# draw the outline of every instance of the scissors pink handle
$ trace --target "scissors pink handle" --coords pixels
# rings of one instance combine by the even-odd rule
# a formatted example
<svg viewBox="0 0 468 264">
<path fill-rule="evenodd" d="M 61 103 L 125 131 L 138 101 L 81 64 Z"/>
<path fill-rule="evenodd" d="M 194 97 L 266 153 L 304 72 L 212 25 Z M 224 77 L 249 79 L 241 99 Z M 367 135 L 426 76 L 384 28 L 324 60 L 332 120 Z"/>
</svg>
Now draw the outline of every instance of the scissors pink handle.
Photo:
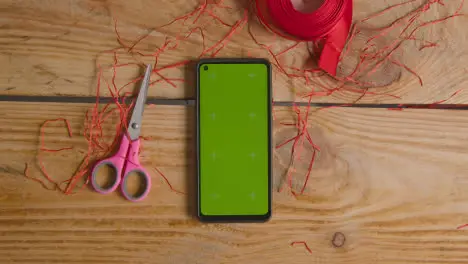
<svg viewBox="0 0 468 264">
<path fill-rule="evenodd" d="M 91 184 L 96 191 L 103 194 L 107 194 L 116 190 L 116 189 L 120 183 L 123 196 L 128 200 L 136 202 L 145 198 L 148 194 L 151 187 L 151 180 L 146 171 L 140 164 L 138 158 L 139 156 L 140 140 L 129 141 L 127 135 L 123 135 L 118 152 L 112 157 L 102 160 L 95 165 L 91 174 Z M 109 186 L 103 187 L 97 183 L 97 172 L 100 167 L 107 165 L 113 167 L 116 173 L 115 181 Z M 136 172 L 143 177 L 144 183 L 143 188 L 136 197 L 128 193 L 127 188 L 127 181 L 129 176 L 132 172 Z"/>
</svg>

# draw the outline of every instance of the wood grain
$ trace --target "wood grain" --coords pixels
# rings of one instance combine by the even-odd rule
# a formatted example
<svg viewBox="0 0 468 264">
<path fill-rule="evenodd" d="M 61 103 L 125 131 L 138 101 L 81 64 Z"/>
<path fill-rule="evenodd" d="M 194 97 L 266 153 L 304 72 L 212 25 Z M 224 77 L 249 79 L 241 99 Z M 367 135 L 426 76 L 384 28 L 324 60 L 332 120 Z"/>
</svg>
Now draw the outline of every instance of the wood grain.
<svg viewBox="0 0 468 264">
<path fill-rule="evenodd" d="M 314 141 L 321 149 L 305 195 L 295 198 L 286 191 L 274 194 L 274 216 L 267 224 L 201 224 L 190 215 L 194 199 L 194 138 L 193 109 L 175 106 L 154 106 L 145 111 L 143 134 L 150 138 L 143 143 L 142 163 L 149 168 L 158 166 L 177 189 L 189 193 L 183 196 L 173 193 L 159 176 L 152 170 L 153 188 L 148 198 L 140 203 L 129 203 L 116 194 L 102 196 L 86 188 L 71 196 L 43 189 L 38 183 L 23 178 L 24 163 L 29 161 L 31 175 L 39 176 L 34 157 L 37 149 L 39 125 L 46 119 L 64 117 L 69 118 L 75 137 L 69 138 L 63 126 L 48 127 L 46 143 L 51 146 L 75 146 L 74 150 L 45 157 L 46 168 L 58 179 L 64 179 L 72 173 L 85 147 L 84 140 L 80 136 L 84 112 L 91 105 L 79 104 L 1 103 L 0 108 L 0 210 L 0 263 L 217 263 L 378 263 L 464 263 L 468 257 L 468 237 L 465 230 L 456 230 L 457 226 L 467 222 L 468 177 L 466 173 L 468 166 L 467 142 L 468 118 L 465 111 L 437 110 L 403 110 L 340 108 L 311 110 L 308 129 Z M 295 130 L 279 123 L 295 121 L 295 114 L 288 107 L 275 107 L 274 138 L 276 144 L 296 134 Z M 289 163 L 291 145 L 275 150 L 275 187 L 280 183 Z M 344 246 L 337 248 L 331 246 L 336 231 L 345 235 Z M 289 246 L 292 241 L 306 241 L 313 254 L 309 254 L 302 245 Z M 300 183 L 306 165 L 298 163 L 296 177 Z"/>
<path fill-rule="evenodd" d="M 114 19 L 124 42 L 130 45 L 140 36 L 146 34 L 148 30 L 168 22 L 172 19 L 194 9 L 198 1 L 170 1 L 166 0 L 152 1 L 125 1 L 73 0 L 69 1 L 53 0 L 48 1 L 26 0 L 22 1 L 0 0 L 0 65 L 3 69 L 0 73 L 0 95 L 56 95 L 95 96 L 97 64 L 104 66 L 104 75 L 108 77 L 113 73 L 105 67 L 113 61 L 112 54 L 101 52 L 118 47 L 114 25 Z M 383 95 L 367 95 L 359 103 L 430 103 L 448 98 L 456 91 L 464 88 L 468 83 L 467 70 L 464 63 L 468 58 L 466 30 L 461 30 L 467 23 L 466 17 L 459 17 L 443 23 L 428 27 L 417 36 L 423 40 L 436 42 L 439 47 L 420 50 L 421 42 L 414 41 L 404 46 L 401 61 L 422 76 L 425 85 L 420 86 L 416 77 L 403 70 L 397 81 L 387 87 L 369 89 L 370 93 L 389 94 L 401 97 L 400 99 Z M 276 72 L 274 80 L 275 100 L 304 100 L 300 94 L 316 89 L 321 84 L 334 85 L 328 77 L 316 79 L 317 85 L 306 86 L 303 81 L 288 78 Z M 187 83 L 176 83 L 177 89 L 166 83 L 161 83 L 149 91 L 150 96 L 166 98 L 194 98 L 194 82 L 189 78 L 193 73 L 193 67 L 174 70 L 169 70 L 165 73 L 168 77 L 187 78 Z M 244 27 L 222 51 L 218 56 L 227 57 L 242 57 L 251 56 L 268 57 L 268 53 L 255 44 Z M 200 34 L 195 34 L 176 49 L 161 56 L 159 65 L 165 65 L 187 59 L 195 60 L 203 48 Z M 151 31 L 149 36 L 137 47 L 146 52 L 154 52 L 164 41 L 166 36 L 177 36 L 183 28 L 176 26 L 159 31 Z M 358 20 L 385 9 L 394 2 L 354 0 L 354 19 Z M 276 53 L 289 46 L 291 42 L 272 38 L 255 20 L 251 19 L 252 30 L 261 42 L 274 45 Z M 423 0 L 418 0 L 412 5 L 402 6 L 373 21 L 371 27 L 382 27 L 421 4 Z M 424 17 L 427 21 L 449 15 L 457 9 L 459 1 L 451 1 L 444 6 L 435 4 Z M 314 102 L 352 103 L 362 96 L 358 93 L 342 92 L 326 97 L 313 98 Z M 301 67 L 308 57 L 305 45 L 281 59 L 286 65 Z M 228 32 L 228 28 L 216 23 L 207 27 L 205 34 L 208 42 L 213 44 Z M 138 76 L 138 68 L 130 67 L 118 68 L 116 82 L 119 87 Z M 224 3 L 237 8 L 221 15 L 229 24 L 241 18 L 239 8 L 248 6 L 247 1 L 232 1 Z M 448 103 L 467 103 L 467 92 L 462 92 Z M 122 63 L 136 60 L 122 53 L 119 58 Z M 467 5 L 462 11 L 468 11 Z"/>
</svg>

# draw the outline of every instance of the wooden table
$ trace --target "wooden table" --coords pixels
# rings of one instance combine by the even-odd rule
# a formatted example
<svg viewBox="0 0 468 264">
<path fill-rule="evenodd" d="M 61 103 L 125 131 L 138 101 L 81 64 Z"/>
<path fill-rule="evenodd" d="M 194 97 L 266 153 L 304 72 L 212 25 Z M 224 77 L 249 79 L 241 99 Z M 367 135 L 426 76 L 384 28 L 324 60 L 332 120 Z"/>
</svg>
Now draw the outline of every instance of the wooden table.
<svg viewBox="0 0 468 264">
<path fill-rule="evenodd" d="M 100 52 L 117 47 L 113 17 L 117 22 L 119 32 L 127 40 L 135 39 L 149 28 L 162 24 L 197 7 L 196 1 L 128 1 L 70 0 L 29 1 L 0 0 L 0 113 L 0 263 L 353 263 L 466 263 L 468 259 L 468 233 L 456 228 L 468 221 L 468 116 L 464 110 L 424 109 L 387 110 L 400 104 L 428 104 L 450 98 L 446 103 L 461 104 L 468 102 L 468 91 L 463 90 L 453 97 L 453 93 L 468 86 L 466 63 L 468 59 L 466 17 L 460 17 L 430 27 L 429 32 L 437 39 L 438 47 L 403 56 L 405 60 L 425 80 L 422 88 L 413 75 L 403 71 L 400 80 L 387 87 L 369 90 L 397 94 L 401 99 L 380 95 L 364 97 L 354 106 L 310 110 L 308 131 L 321 150 L 315 163 L 306 195 L 295 197 L 286 191 L 274 193 L 274 215 L 270 222 L 263 224 L 201 224 L 193 217 L 195 164 L 193 106 L 169 105 L 171 101 L 145 109 L 143 135 L 149 139 L 144 141 L 141 159 L 145 167 L 161 169 L 175 188 L 188 194 L 183 195 L 172 192 L 155 170 L 151 170 L 154 185 L 148 198 L 140 203 L 129 203 L 116 194 L 103 196 L 85 188 L 73 195 L 47 190 L 24 176 L 25 163 L 29 164 L 29 174 L 42 178 L 36 160 L 40 126 L 46 119 L 67 118 L 75 135 L 70 139 L 63 127 L 47 128 L 46 135 L 47 144 L 72 145 L 74 150 L 44 155 L 44 164 L 57 180 L 68 179 L 79 163 L 87 146 L 82 136 L 84 114 L 90 107 L 96 91 L 96 62 L 104 64 L 112 60 L 111 56 L 101 56 Z M 280 124 L 296 120 L 291 106 L 275 106 L 274 141 L 278 143 L 295 135 L 297 130 Z M 264 55 L 251 40 L 245 31 L 234 37 L 223 51 L 225 56 Z M 194 99 L 193 83 L 173 87 L 163 84 L 149 91 L 152 98 L 175 99 Z M 294 92 L 305 88 L 279 74 L 274 84 L 276 101 L 298 100 Z M 275 150 L 274 181 L 276 186 L 282 181 L 291 157 L 291 145 Z M 393 2 L 355 0 L 355 20 L 382 10 Z M 201 45 L 195 38 L 184 48 L 161 59 L 162 63 L 193 57 L 193 50 Z M 358 94 L 337 94 L 327 97 L 314 98 L 314 102 L 338 104 L 354 102 Z M 437 6 L 428 11 L 428 16 L 448 15 L 459 6 L 446 0 L 445 7 Z M 122 84 L 136 76 L 137 70 L 120 70 L 116 81 Z M 305 162 L 295 167 L 299 183 L 303 178 L 307 167 Z M 161 41 L 168 32 L 150 35 L 152 41 Z M 225 34 L 219 27 L 213 27 L 208 34 Z M 290 244 L 299 241 L 306 242 L 312 253 L 301 244 Z M 402 14 L 410 10 L 403 7 L 396 12 Z"/>
</svg>

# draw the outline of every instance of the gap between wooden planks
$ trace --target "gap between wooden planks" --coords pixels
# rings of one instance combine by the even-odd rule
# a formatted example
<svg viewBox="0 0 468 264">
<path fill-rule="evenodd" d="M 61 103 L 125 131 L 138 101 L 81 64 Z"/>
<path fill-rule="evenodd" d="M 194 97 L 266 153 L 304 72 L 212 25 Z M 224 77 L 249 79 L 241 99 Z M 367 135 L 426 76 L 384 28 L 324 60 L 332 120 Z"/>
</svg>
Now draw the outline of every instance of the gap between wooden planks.
<svg viewBox="0 0 468 264">
<path fill-rule="evenodd" d="M 59 0 L 45 2 L 0 0 L 0 53 L 0 67 L 5 70 L 0 71 L 0 94 L 17 95 L 62 95 L 95 96 L 96 61 L 101 65 L 109 65 L 113 60 L 112 54 L 99 54 L 103 51 L 118 47 L 114 30 L 113 18 L 117 19 L 119 31 L 126 42 L 131 43 L 146 33 L 148 28 L 164 24 L 174 18 L 194 9 L 199 2 L 194 0 L 189 2 L 181 0 L 175 1 L 164 0 L 154 1 L 104 1 L 82 0 L 63 1 Z M 465 88 L 468 84 L 467 70 L 464 62 L 468 60 L 468 51 L 465 44 L 468 37 L 467 31 L 458 29 L 465 27 L 467 21 L 465 17 L 460 17 L 429 28 L 421 38 L 427 41 L 437 42 L 438 47 L 425 49 L 419 53 L 420 41 L 404 47 L 406 53 L 402 61 L 415 71 L 423 78 L 424 86 L 419 86 L 417 78 L 404 71 L 402 77 L 392 85 L 379 89 L 371 89 L 370 92 L 400 96 L 400 99 L 382 95 L 365 96 L 358 103 L 405 103 L 428 104 L 448 98 L 456 91 Z M 274 99 L 280 101 L 308 100 L 294 94 L 318 89 L 319 85 L 306 87 L 302 81 L 290 79 L 280 74 L 276 74 L 274 80 Z M 240 34 L 236 35 L 219 55 L 226 57 L 267 56 L 267 52 L 257 47 L 244 29 Z M 201 38 L 195 34 L 188 41 L 180 45 L 178 49 L 165 55 L 160 58 L 160 66 L 188 59 L 195 59 L 201 50 Z M 191 81 L 186 84 L 179 83 L 176 89 L 164 83 L 159 83 L 158 88 L 149 90 L 149 95 L 164 98 L 194 98 L 195 91 Z M 382 10 L 394 2 L 354 0 L 354 19 L 358 20 Z M 164 42 L 165 35 L 174 36 L 180 33 L 180 29 L 176 27 L 153 33 L 138 47 L 148 52 L 154 52 L 160 44 Z M 313 102 L 352 103 L 361 97 L 361 93 L 336 93 L 331 96 L 313 98 Z M 374 26 L 382 26 L 387 24 L 416 7 L 419 2 L 394 9 L 389 15 L 378 19 Z M 138 76 L 138 69 L 134 67 L 127 67 L 118 69 L 116 81 L 117 85 L 123 85 Z M 286 64 L 300 67 L 308 57 L 304 49 L 283 57 Z M 434 5 L 428 14 L 437 17 L 447 15 L 459 5 L 451 2 L 443 6 Z M 206 34 L 213 43 L 228 31 L 217 23 L 208 28 Z M 166 73 L 168 77 L 183 78 L 194 74 L 191 69 L 170 70 Z M 254 30 L 260 39 L 271 42 L 272 39 L 261 26 L 255 25 Z M 457 97 L 452 99 L 450 103 L 468 103 L 467 92 L 462 92 Z M 290 46 L 288 41 L 276 40 L 278 51 Z M 232 12 L 222 17 L 233 23 L 239 14 Z M 242 7 L 238 1 L 225 1 L 225 4 L 238 8 Z M 121 55 L 119 59 L 123 62 L 135 62 L 130 56 Z M 468 4 L 465 4 L 463 12 L 468 13 Z M 111 74 L 110 70 L 105 72 L 106 77 Z M 324 83 L 331 82 L 325 77 Z"/>
<path fill-rule="evenodd" d="M 175 188 L 187 192 L 187 196 L 173 193 L 159 176 L 151 170 L 154 185 L 148 198 L 142 203 L 129 203 L 116 194 L 102 196 L 86 188 L 72 196 L 45 190 L 38 184 L 23 177 L 24 162 L 30 162 L 32 175 L 39 176 L 34 160 L 38 137 L 38 127 L 45 119 L 63 117 L 69 118 L 76 136 L 69 140 L 64 128 L 47 129 L 47 143 L 53 146 L 73 145 L 76 150 L 45 157 L 47 168 L 58 178 L 69 177 L 81 157 L 80 149 L 85 148 L 84 141 L 79 135 L 85 110 L 93 106 L 88 104 L 1 103 L 0 108 L 0 222 L 0 262 L 42 263 L 108 263 L 113 262 L 152 263 L 284 263 L 292 260 L 296 263 L 434 263 L 463 263 L 468 257 L 468 231 L 456 230 L 458 225 L 468 222 L 468 185 L 467 166 L 468 118 L 465 111 L 443 110 L 417 110 L 389 111 L 385 109 L 361 109 L 355 108 L 311 109 L 309 130 L 315 142 L 321 149 L 305 196 L 295 198 L 286 192 L 274 194 L 274 217 L 267 224 L 223 224 L 203 225 L 189 215 L 194 202 L 194 108 L 178 106 L 155 106 L 146 108 L 142 134 L 152 139 L 143 142 L 142 163 L 149 168 L 157 166 L 164 172 Z M 281 126 L 280 122 L 294 122 L 293 112 L 287 107 L 275 107 L 274 142 L 278 143 L 295 135 L 295 129 Z M 274 152 L 274 186 L 278 185 L 289 161 L 290 145 Z M 333 248 L 331 241 L 335 232 L 342 232 L 347 240 L 341 248 Z M 299 245 L 290 247 L 292 241 L 305 241 L 312 250 L 312 255 Z M 298 184 L 306 168 L 306 161 L 296 167 Z"/>
</svg>

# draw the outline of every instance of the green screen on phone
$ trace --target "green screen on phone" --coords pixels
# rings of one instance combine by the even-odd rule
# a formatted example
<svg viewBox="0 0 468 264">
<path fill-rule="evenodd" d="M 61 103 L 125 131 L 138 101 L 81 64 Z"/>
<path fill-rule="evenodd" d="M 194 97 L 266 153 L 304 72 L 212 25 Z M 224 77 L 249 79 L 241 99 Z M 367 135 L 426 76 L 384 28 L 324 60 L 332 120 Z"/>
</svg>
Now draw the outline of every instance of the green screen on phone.
<svg viewBox="0 0 468 264">
<path fill-rule="evenodd" d="M 210 216 L 217 217 L 221 220 L 238 219 L 261 219 L 268 218 L 270 211 L 270 139 L 271 135 L 270 126 L 270 66 L 268 62 L 263 60 L 230 61 L 220 60 L 200 61 L 198 68 L 198 124 L 199 214 L 209 220 Z"/>
</svg>

